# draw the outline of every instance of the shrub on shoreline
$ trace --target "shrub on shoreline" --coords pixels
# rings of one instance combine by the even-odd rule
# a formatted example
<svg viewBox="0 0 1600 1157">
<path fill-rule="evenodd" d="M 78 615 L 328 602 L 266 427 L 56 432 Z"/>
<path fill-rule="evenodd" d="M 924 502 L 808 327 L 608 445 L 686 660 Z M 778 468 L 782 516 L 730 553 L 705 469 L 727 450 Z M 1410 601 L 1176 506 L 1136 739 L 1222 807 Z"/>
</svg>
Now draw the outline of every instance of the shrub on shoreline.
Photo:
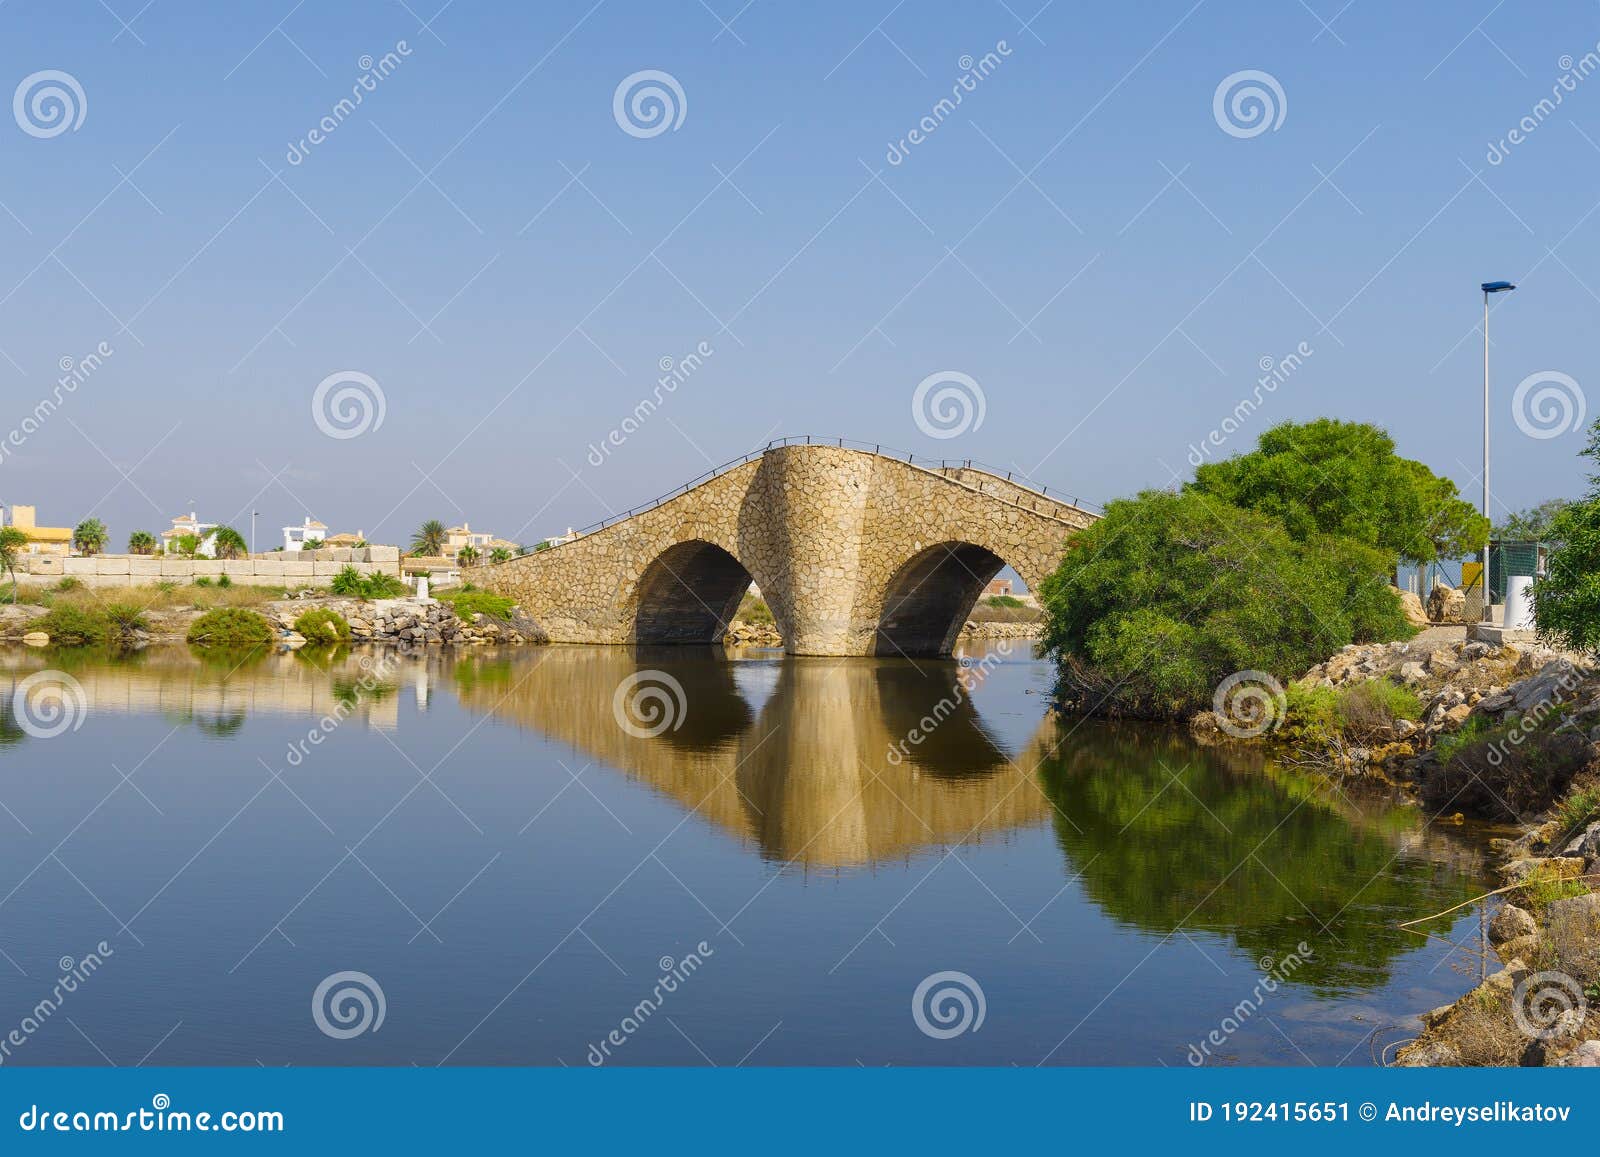
<svg viewBox="0 0 1600 1157">
<path fill-rule="evenodd" d="M 205 612 L 192 623 L 186 637 L 189 643 L 202 648 L 222 650 L 248 650 L 270 646 L 276 641 L 277 632 L 272 623 L 260 614 L 239 607 L 222 607 Z"/>
<path fill-rule="evenodd" d="M 314 646 L 335 646 L 348 643 L 351 636 L 351 629 L 346 619 L 335 610 L 319 607 L 306 610 L 295 619 L 294 630 Z"/>
<path fill-rule="evenodd" d="M 408 593 L 409 589 L 404 581 L 395 576 L 382 572 L 364 574 L 353 565 L 346 565 L 333 577 L 329 589 L 332 594 L 369 600 L 400 597 Z"/>
<path fill-rule="evenodd" d="M 475 613 L 481 613 L 498 619 L 510 621 L 515 603 L 511 598 L 475 588 L 469 585 L 456 590 L 442 592 L 436 597 L 452 607 L 459 619 L 468 620 Z"/>
</svg>

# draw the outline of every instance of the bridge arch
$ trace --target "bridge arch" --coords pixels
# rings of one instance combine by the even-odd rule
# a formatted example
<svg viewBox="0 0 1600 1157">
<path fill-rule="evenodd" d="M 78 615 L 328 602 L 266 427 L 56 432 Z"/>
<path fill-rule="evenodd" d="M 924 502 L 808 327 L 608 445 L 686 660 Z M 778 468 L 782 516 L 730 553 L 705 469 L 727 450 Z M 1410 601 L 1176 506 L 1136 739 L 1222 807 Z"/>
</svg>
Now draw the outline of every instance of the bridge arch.
<svg viewBox="0 0 1600 1157">
<path fill-rule="evenodd" d="M 740 561 L 725 548 L 705 539 L 690 539 L 665 548 L 645 567 L 636 586 L 632 639 L 639 644 L 707 644 L 720 641 L 753 577 Z"/>
<path fill-rule="evenodd" d="M 944 541 L 922 549 L 905 561 L 889 579 L 885 589 L 872 654 L 884 657 L 929 657 L 949 654 L 962 626 L 990 580 L 1006 565 L 1006 561 L 987 547 L 967 541 Z"/>
</svg>

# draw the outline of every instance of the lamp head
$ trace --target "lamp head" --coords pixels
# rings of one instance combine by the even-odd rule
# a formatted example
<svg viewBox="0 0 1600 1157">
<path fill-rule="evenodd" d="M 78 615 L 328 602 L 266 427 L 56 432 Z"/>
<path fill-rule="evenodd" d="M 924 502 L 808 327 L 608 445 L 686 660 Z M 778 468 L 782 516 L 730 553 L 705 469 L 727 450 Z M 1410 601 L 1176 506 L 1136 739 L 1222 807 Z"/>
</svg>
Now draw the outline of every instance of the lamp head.
<svg viewBox="0 0 1600 1157">
<path fill-rule="evenodd" d="M 1481 289 L 1485 294 L 1490 294 L 1510 291 L 1516 289 L 1515 285 L 1507 281 L 1482 282 Z"/>
</svg>

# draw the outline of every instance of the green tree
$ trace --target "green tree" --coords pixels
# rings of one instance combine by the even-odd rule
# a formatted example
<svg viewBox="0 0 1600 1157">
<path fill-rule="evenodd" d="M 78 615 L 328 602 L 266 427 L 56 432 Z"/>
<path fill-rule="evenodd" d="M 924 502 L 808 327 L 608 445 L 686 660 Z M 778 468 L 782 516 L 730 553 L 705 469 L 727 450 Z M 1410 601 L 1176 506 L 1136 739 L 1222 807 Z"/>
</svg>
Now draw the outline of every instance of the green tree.
<svg viewBox="0 0 1600 1157">
<path fill-rule="evenodd" d="M 85 555 L 95 555 L 103 550 L 108 538 L 107 529 L 101 520 L 92 517 L 81 521 L 73 531 L 72 540 L 73 546 Z"/>
<path fill-rule="evenodd" d="M 490 561 L 497 563 L 503 563 L 511 560 L 514 556 L 513 551 L 505 547 L 496 547 L 490 553 Z"/>
<path fill-rule="evenodd" d="M 194 534 L 185 533 L 175 536 L 171 541 L 171 552 L 184 557 L 194 557 L 198 552 L 200 545 L 200 539 Z"/>
<path fill-rule="evenodd" d="M 1105 517 L 1073 538 L 1058 570 L 1042 584 L 1041 597 L 1047 616 L 1044 644 L 1062 663 L 1062 695 L 1087 710 L 1153 716 L 1181 715 L 1208 705 L 1219 682 L 1233 672 L 1257 670 L 1287 681 L 1348 643 L 1405 638 L 1411 633 L 1385 575 L 1392 556 L 1376 548 L 1318 533 L 1300 542 L 1275 519 L 1191 490 L 1179 494 L 1154 490 L 1110 504 Z"/>
<path fill-rule="evenodd" d="M 1255 451 L 1199 467 L 1193 487 L 1229 503 L 1279 519 L 1293 538 L 1304 542 L 1319 534 L 1333 535 L 1378 548 L 1417 565 L 1470 554 L 1482 548 L 1490 526 L 1461 496 L 1452 480 L 1437 476 L 1422 463 L 1397 456 L 1392 438 L 1379 427 L 1324 418 L 1305 423 L 1282 423 L 1263 434 Z"/>
<path fill-rule="evenodd" d="M 1546 576 L 1534 582 L 1535 620 L 1539 633 L 1546 641 L 1575 650 L 1600 653 L 1600 473 L 1590 475 L 1590 488 L 1584 499 L 1568 504 L 1552 520 L 1546 537 L 1559 544 L 1550 554 Z M 1600 467 L 1600 419 L 1591 427 L 1589 441 L 1582 454 Z"/>
<path fill-rule="evenodd" d="M 0 527 L 0 564 L 11 577 L 11 602 L 16 603 L 18 595 L 18 590 L 15 566 L 19 556 L 28 542 L 26 533 L 16 527 Z"/>
<path fill-rule="evenodd" d="M 248 554 L 248 546 L 242 535 L 230 527 L 218 527 L 213 536 L 213 556 L 218 559 L 237 559 Z"/>
<path fill-rule="evenodd" d="M 411 554 L 437 556 L 443 553 L 447 532 L 444 524 L 434 518 L 424 522 L 413 536 L 411 546 Z"/>
<path fill-rule="evenodd" d="M 1552 498 L 1526 510 L 1509 515 L 1505 520 L 1494 527 L 1494 537 L 1508 541 L 1536 541 L 1550 539 L 1552 525 L 1561 512 L 1572 504 L 1570 499 Z"/>
<path fill-rule="evenodd" d="M 469 544 L 461 547 L 457 553 L 457 561 L 460 566 L 473 566 L 480 560 L 480 552 L 474 547 Z"/>
<path fill-rule="evenodd" d="M 158 544 L 155 536 L 146 530 L 135 530 L 130 535 L 128 541 L 128 550 L 130 554 L 141 555 L 148 555 L 153 554 Z"/>
</svg>

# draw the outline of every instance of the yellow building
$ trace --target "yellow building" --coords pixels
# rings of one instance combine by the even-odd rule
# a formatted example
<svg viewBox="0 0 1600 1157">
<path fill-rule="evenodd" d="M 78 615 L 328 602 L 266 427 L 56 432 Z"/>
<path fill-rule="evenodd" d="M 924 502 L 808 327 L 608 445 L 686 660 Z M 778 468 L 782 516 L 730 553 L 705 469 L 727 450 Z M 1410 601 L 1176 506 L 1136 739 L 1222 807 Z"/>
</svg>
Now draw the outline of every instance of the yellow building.
<svg viewBox="0 0 1600 1157">
<path fill-rule="evenodd" d="M 36 508 L 31 505 L 11 505 L 7 510 L 6 524 L 25 533 L 27 540 L 25 552 L 31 554 L 68 555 L 71 551 L 72 529 L 63 527 L 43 527 L 36 524 Z"/>
</svg>

